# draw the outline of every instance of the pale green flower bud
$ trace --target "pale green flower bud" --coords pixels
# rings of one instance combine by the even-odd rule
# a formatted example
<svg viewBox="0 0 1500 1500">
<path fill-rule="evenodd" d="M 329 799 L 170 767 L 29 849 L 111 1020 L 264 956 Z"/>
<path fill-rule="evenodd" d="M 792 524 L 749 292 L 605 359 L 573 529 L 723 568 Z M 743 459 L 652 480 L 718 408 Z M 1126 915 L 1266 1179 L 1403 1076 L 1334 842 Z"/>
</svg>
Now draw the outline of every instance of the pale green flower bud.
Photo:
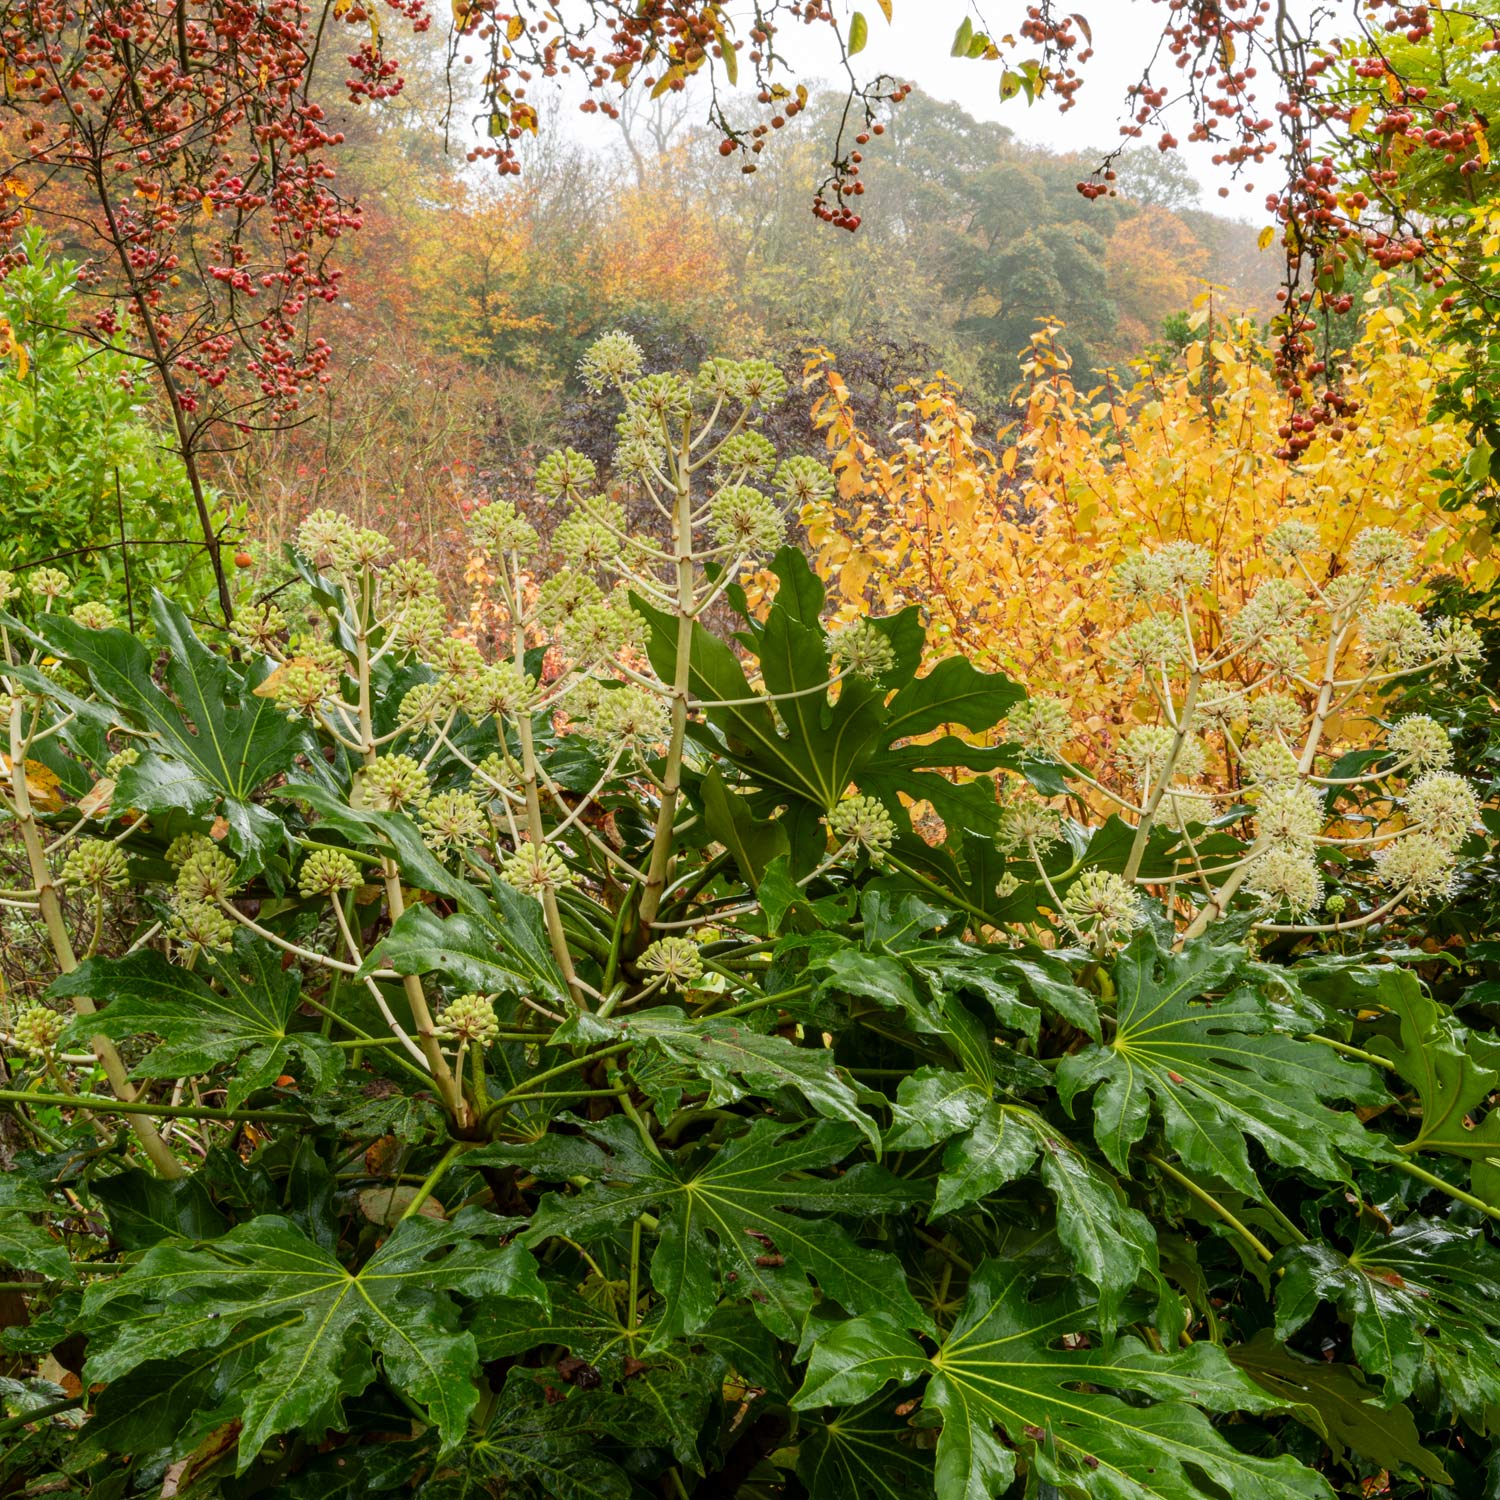
<svg viewBox="0 0 1500 1500">
<path fill-rule="evenodd" d="M 405 604 L 436 597 L 439 591 L 438 580 L 428 565 L 417 558 L 404 557 L 397 559 L 381 576 L 382 589 L 389 598 Z"/>
<path fill-rule="evenodd" d="M 1485 655 L 1482 636 L 1470 622 L 1453 617 L 1442 617 L 1434 623 L 1429 642 L 1434 658 L 1454 665 L 1461 675 L 1468 676 L 1474 664 L 1483 660 Z"/>
<path fill-rule="evenodd" d="M 71 593 L 72 585 L 66 574 L 49 567 L 42 567 L 33 570 L 28 574 L 27 581 L 29 588 L 34 595 L 45 600 L 52 601 Z"/>
<path fill-rule="evenodd" d="M 808 455 L 797 455 L 784 460 L 777 470 L 775 487 L 778 494 L 785 503 L 799 510 L 809 505 L 820 504 L 831 498 L 835 490 L 835 478 L 824 465 Z"/>
<path fill-rule="evenodd" d="M 361 882 L 360 872 L 356 864 L 344 853 L 334 850 L 315 850 L 308 855 L 301 867 L 298 878 L 298 889 L 304 897 L 330 896 L 356 888 Z"/>
<path fill-rule="evenodd" d="M 214 851 L 217 846 L 209 836 L 200 832 L 177 835 L 169 844 L 164 856 L 168 863 L 180 869 L 197 854 Z"/>
<path fill-rule="evenodd" d="M 263 654 L 267 653 L 287 628 L 287 621 L 283 612 L 273 603 L 263 602 L 248 606 L 236 616 L 230 630 L 233 639 L 244 648 Z"/>
<path fill-rule="evenodd" d="M 1132 884 L 1121 875 L 1093 868 L 1081 873 L 1062 896 L 1065 912 L 1080 931 L 1093 938 L 1100 948 L 1121 942 L 1145 920 L 1144 908 Z"/>
<path fill-rule="evenodd" d="M 768 360 L 753 358 L 739 362 L 731 377 L 730 398 L 752 405 L 769 408 L 779 403 L 787 394 L 788 384 L 783 373 Z"/>
<path fill-rule="evenodd" d="M 45 1058 L 53 1053 L 68 1022 L 65 1016 L 42 1005 L 35 1004 L 25 1008 L 15 1019 L 13 1033 L 15 1046 L 22 1054 L 38 1058 Z"/>
<path fill-rule="evenodd" d="M 1125 675 L 1178 666 L 1187 660 L 1187 644 L 1181 623 L 1171 616 L 1149 616 L 1126 626 L 1116 635 L 1110 646 L 1109 658 L 1119 672 Z"/>
<path fill-rule="evenodd" d="M 1287 693 L 1268 692 L 1255 699 L 1250 709 L 1249 724 L 1252 733 L 1261 738 L 1278 738 L 1290 740 L 1300 732 L 1305 722 L 1306 716 L 1302 706 Z"/>
<path fill-rule="evenodd" d="M 534 527 L 519 514 L 509 501 L 497 500 L 492 503 L 475 509 L 470 519 L 470 534 L 475 546 L 491 556 L 506 556 L 514 552 L 523 561 L 534 555 L 539 540 Z"/>
<path fill-rule="evenodd" d="M 1141 725 L 1130 732 L 1122 741 L 1116 753 L 1117 761 L 1140 786 L 1154 785 L 1162 780 L 1177 740 L 1176 732 L 1167 725 Z M 1207 754 L 1202 742 L 1196 736 L 1188 735 L 1176 750 L 1176 759 L 1172 768 L 1173 774 L 1191 782 L 1201 776 L 1206 768 Z"/>
<path fill-rule="evenodd" d="M 1281 523 L 1271 533 L 1268 539 L 1268 547 L 1272 552 L 1288 559 L 1311 556 L 1318 550 L 1320 542 L 1319 534 L 1313 526 L 1303 522 L 1292 520 Z"/>
<path fill-rule="evenodd" d="M 486 1046 L 499 1035 L 500 1026 L 491 997 L 475 993 L 467 993 L 452 1000 L 437 1017 L 436 1034 L 444 1039 Z"/>
<path fill-rule="evenodd" d="M 106 776 L 110 778 L 117 778 L 124 769 L 137 763 L 140 758 L 140 751 L 133 747 L 128 747 L 112 754 L 105 764 L 104 771 Z"/>
<path fill-rule="evenodd" d="M 847 842 L 854 842 L 875 853 L 883 852 L 889 848 L 896 835 L 896 826 L 890 814 L 878 800 L 870 796 L 854 795 L 842 799 L 829 816 L 828 823 L 835 836 Z"/>
<path fill-rule="evenodd" d="M 500 878 L 517 890 L 540 899 L 548 892 L 554 893 L 575 884 L 575 877 L 556 850 L 547 845 L 523 844 L 501 863 Z"/>
<path fill-rule="evenodd" d="M 657 940 L 648 946 L 639 959 L 639 967 L 645 971 L 663 975 L 668 988 L 682 990 L 701 976 L 703 969 L 701 954 L 691 939 L 679 936 L 669 936 Z"/>
<path fill-rule="evenodd" d="M 125 856 L 119 847 L 107 841 L 88 839 L 79 842 L 65 857 L 59 873 L 61 883 L 69 889 L 120 889 L 128 883 L 128 868 Z"/>
<path fill-rule="evenodd" d="M 501 661 L 490 665 L 480 672 L 465 686 L 464 705 L 471 718 L 478 722 L 491 715 L 501 718 L 517 716 L 528 712 L 534 699 L 536 683 L 511 661 Z"/>
<path fill-rule="evenodd" d="M 543 582 L 538 591 L 536 614 L 538 621 L 547 628 L 556 628 L 585 606 L 597 604 L 605 597 L 596 581 L 585 574 L 570 572 L 554 574 Z"/>
<path fill-rule="evenodd" d="M 1055 697 L 1031 696 L 1009 710 L 1004 721 L 1011 739 L 1034 755 L 1048 754 L 1058 755 L 1072 736 L 1073 726 L 1066 704 Z"/>
<path fill-rule="evenodd" d="M 730 485 L 719 490 L 711 500 L 709 510 L 709 533 L 716 545 L 746 555 L 775 550 L 785 535 L 785 520 L 780 506 L 760 491 L 748 485 Z"/>
<path fill-rule="evenodd" d="M 554 533 L 553 542 L 564 561 L 572 567 L 594 569 L 605 567 L 619 555 L 622 544 L 620 538 L 604 525 L 584 514 L 577 514 L 560 523 Z"/>
<path fill-rule="evenodd" d="M 178 943 L 207 950 L 226 950 L 232 946 L 236 923 L 219 908 L 208 903 L 187 901 L 176 906 L 168 923 L 167 935 Z"/>
<path fill-rule="evenodd" d="M 487 842 L 490 830 L 488 817 L 473 796 L 466 791 L 450 790 L 435 794 L 424 803 L 419 814 L 424 840 L 436 853 L 445 854 L 456 849 L 473 848 Z"/>
<path fill-rule="evenodd" d="M 893 669 L 897 663 L 896 654 L 887 637 L 867 619 L 859 619 L 833 633 L 831 643 L 843 670 L 860 677 L 876 678 Z"/>
<path fill-rule="evenodd" d="M 118 620 L 112 608 L 106 603 L 95 601 L 88 601 L 76 605 L 70 612 L 71 619 L 88 629 L 101 630 L 117 628 Z"/>
<path fill-rule="evenodd" d="M 363 805 L 379 811 L 416 811 L 429 797 L 429 785 L 426 773 L 418 762 L 410 756 L 398 754 L 378 757 L 374 763 L 362 769 L 357 776 L 359 799 Z"/>
<path fill-rule="evenodd" d="M 1034 848 L 1038 855 L 1057 842 L 1061 831 L 1061 818 L 1059 813 L 1031 797 L 1024 797 L 1008 806 L 1003 812 L 996 840 L 998 847 L 1003 851 L 1011 853 Z"/>
<path fill-rule="evenodd" d="M 1267 740 L 1245 748 L 1241 756 L 1241 769 L 1246 781 L 1271 785 L 1293 782 L 1300 778 L 1300 769 L 1297 755 L 1281 742 Z"/>
<path fill-rule="evenodd" d="M 597 466 L 587 456 L 569 447 L 549 453 L 538 465 L 533 482 L 538 493 L 549 499 L 557 500 L 565 497 L 576 502 L 594 487 Z"/>
<path fill-rule="evenodd" d="M 656 425 L 668 424 L 674 427 L 692 410 L 692 389 L 680 375 L 663 373 L 645 376 L 635 381 L 625 393 L 628 406 L 647 413 Z"/>
<path fill-rule="evenodd" d="M 238 871 L 236 862 L 216 846 L 196 849 L 180 867 L 176 883 L 176 899 L 181 903 L 215 902 L 228 900 L 234 893 L 238 885 L 236 878 Z"/>
<path fill-rule="evenodd" d="M 720 447 L 716 458 L 715 475 L 721 480 L 769 479 L 775 471 L 777 455 L 774 444 L 760 432 L 744 431 L 727 438 Z"/>
<path fill-rule="evenodd" d="M 1253 596 L 1229 622 L 1228 631 L 1231 640 L 1243 644 L 1258 642 L 1273 634 L 1298 629 L 1310 606 L 1309 596 L 1289 579 L 1271 578 L 1261 582 Z"/>
<path fill-rule="evenodd" d="M 319 509 L 309 514 L 297 530 L 296 547 L 318 570 L 332 569 L 342 572 L 350 571 L 351 558 L 355 546 L 356 530 L 347 516 L 325 509 Z"/>
</svg>

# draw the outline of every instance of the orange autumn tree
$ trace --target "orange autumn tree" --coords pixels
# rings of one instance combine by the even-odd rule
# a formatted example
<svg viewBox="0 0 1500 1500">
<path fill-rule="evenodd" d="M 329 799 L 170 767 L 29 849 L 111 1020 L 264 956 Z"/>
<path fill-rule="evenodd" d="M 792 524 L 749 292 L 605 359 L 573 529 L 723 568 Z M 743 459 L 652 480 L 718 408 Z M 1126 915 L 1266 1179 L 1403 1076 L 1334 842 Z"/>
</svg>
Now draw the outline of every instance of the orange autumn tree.
<svg viewBox="0 0 1500 1500">
<path fill-rule="evenodd" d="M 1478 513 L 1444 511 L 1434 470 L 1462 461 L 1466 443 L 1459 426 L 1430 410 L 1433 389 L 1448 359 L 1416 330 L 1399 300 L 1372 307 L 1347 361 L 1346 390 L 1358 409 L 1336 435 L 1321 428 L 1294 466 L 1276 458 L 1288 412 L 1263 339 L 1250 319 L 1215 320 L 1205 299 L 1193 316 L 1198 339 L 1177 358 L 1136 362 L 1128 385 L 1079 390 L 1052 325 L 1037 333 L 1022 361 L 1021 417 L 987 442 L 956 386 L 940 374 L 911 396 L 891 446 L 860 426 L 840 372 L 826 353 L 812 360 L 807 373 L 839 486 L 835 498 L 803 514 L 818 561 L 848 616 L 918 602 L 937 636 L 984 668 L 1001 667 L 1069 701 L 1097 756 L 1106 752 L 1124 715 L 1107 650 L 1121 618 L 1110 575 L 1131 553 L 1176 541 L 1200 542 L 1214 555 L 1213 596 L 1227 610 L 1243 604 L 1261 581 L 1285 571 L 1266 543 L 1277 524 L 1294 519 L 1314 527 L 1328 556 L 1341 556 L 1364 527 L 1389 527 L 1417 545 L 1418 568 L 1400 597 L 1411 601 L 1436 572 L 1487 584 L 1496 572 Z"/>
</svg>

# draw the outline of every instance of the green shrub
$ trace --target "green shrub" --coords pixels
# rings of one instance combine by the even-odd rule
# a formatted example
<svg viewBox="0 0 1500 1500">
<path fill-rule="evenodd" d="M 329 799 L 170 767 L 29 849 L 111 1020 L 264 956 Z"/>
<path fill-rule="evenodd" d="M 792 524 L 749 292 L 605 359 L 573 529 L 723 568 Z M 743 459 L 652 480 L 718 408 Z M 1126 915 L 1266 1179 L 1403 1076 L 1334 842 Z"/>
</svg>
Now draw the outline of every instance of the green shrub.
<svg viewBox="0 0 1500 1500">
<path fill-rule="evenodd" d="M 238 663 L 209 648 L 165 597 L 153 606 L 163 674 L 134 636 L 52 614 L 7 625 L 12 813 L 33 883 L 5 899 L 35 908 L 59 971 L 46 1004 L 8 1018 L 11 1108 L 28 1142 L 3 1190 L 0 1256 L 37 1280 L 30 1323 L 4 1336 L 32 1373 L 13 1381 L 9 1484 L 64 1482 L 77 1495 L 532 1497 L 542 1500 L 1081 1495 L 1107 1500 L 1310 1500 L 1378 1481 L 1477 1492 L 1500 1397 L 1497 1114 L 1483 1115 L 1500 1052 L 1432 998 L 1402 962 L 1317 953 L 1271 965 L 1239 939 L 1272 899 L 1259 877 L 1225 893 L 1219 922 L 1146 901 L 1175 843 L 1057 819 L 1056 862 L 996 796 L 1019 768 L 1046 787 L 1060 767 L 979 742 L 1007 716 L 1025 724 L 1020 687 L 957 658 L 929 659 L 917 609 L 828 633 L 822 586 L 781 538 L 783 513 L 831 484 L 810 460 L 778 461 L 756 426 L 785 383 L 764 363 L 711 362 L 693 378 L 640 374 L 637 350 L 612 337 L 589 356 L 587 376 L 622 395 L 615 477 L 663 515 L 660 538 L 630 530 L 582 455 L 556 454 L 537 471 L 563 565 L 538 576 L 532 527 L 507 505 L 476 514 L 472 633 L 454 634 L 427 568 L 340 517 L 318 512 L 301 528 L 297 556 L 327 629 L 293 634 L 270 605 L 240 616 Z M 146 908 L 133 939 L 100 941 L 125 898 Z M 741 580 L 769 553 L 773 603 L 755 610 Z M 88 1047 L 114 1095 L 71 1093 Z M 740 622 L 732 642 L 702 623 L 721 598 Z"/>
<path fill-rule="evenodd" d="M 138 364 L 75 330 L 80 311 L 76 264 L 47 253 L 44 237 L 33 232 L 16 247 L 20 261 L 0 283 L 0 315 L 23 354 L 0 363 L 0 567 L 18 571 L 37 565 L 61 566 L 74 576 L 79 595 L 108 600 L 127 616 L 127 588 L 143 612 L 155 587 L 195 608 L 212 585 L 188 484 L 167 432 L 153 420 L 151 382 Z"/>
</svg>

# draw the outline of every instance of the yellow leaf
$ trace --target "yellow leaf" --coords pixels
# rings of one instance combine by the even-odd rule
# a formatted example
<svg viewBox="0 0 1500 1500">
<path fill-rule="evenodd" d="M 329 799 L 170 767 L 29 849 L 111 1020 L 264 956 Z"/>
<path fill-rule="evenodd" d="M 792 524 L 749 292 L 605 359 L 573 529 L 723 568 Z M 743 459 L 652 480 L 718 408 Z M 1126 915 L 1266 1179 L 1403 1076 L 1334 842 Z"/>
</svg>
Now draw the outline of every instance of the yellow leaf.
<svg viewBox="0 0 1500 1500">
<path fill-rule="evenodd" d="M 1486 131 L 1483 127 L 1478 128 L 1475 141 L 1478 159 L 1481 163 L 1488 164 L 1491 159 L 1491 153 Z"/>
<path fill-rule="evenodd" d="M 511 16 L 507 24 L 507 37 L 509 41 L 513 42 L 519 39 L 525 30 L 525 25 L 523 20 L 519 15 Z"/>
<path fill-rule="evenodd" d="M 200 200 L 200 209 L 203 217 L 210 218 L 214 215 L 215 209 L 214 201 L 211 195 L 204 193 Z"/>
<path fill-rule="evenodd" d="M 64 805 L 60 790 L 60 778 L 42 763 L 29 759 L 24 762 L 24 779 L 26 791 L 34 811 L 44 813 L 55 813 L 61 811 Z M 8 780 L 13 781 L 13 764 L 7 756 L 0 754 L 0 769 Z"/>
<path fill-rule="evenodd" d="M 1257 249 L 1263 252 L 1269 248 L 1275 240 L 1276 234 L 1275 226 L 1266 225 L 1257 237 Z"/>
<path fill-rule="evenodd" d="M 1349 122 L 1349 129 L 1351 133 L 1358 133 L 1368 122 L 1372 113 L 1372 104 L 1368 101 L 1358 106 L 1353 112 Z"/>
<path fill-rule="evenodd" d="M 892 0 L 877 0 L 877 3 L 888 23 L 892 22 Z"/>
</svg>

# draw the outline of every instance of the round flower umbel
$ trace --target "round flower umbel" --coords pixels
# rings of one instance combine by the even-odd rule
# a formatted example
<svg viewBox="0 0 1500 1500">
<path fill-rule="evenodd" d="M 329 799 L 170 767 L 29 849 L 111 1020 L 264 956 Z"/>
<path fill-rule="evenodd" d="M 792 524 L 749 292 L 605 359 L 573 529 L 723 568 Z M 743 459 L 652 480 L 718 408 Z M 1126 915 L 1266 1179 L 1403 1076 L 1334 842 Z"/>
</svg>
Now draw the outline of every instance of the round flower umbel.
<svg viewBox="0 0 1500 1500">
<path fill-rule="evenodd" d="M 1410 786 L 1405 800 L 1407 814 L 1425 833 L 1441 843 L 1456 848 L 1475 828 L 1479 815 L 1479 800 L 1470 784 L 1457 774 L 1446 771 L 1436 771 L 1427 774 Z"/>
<path fill-rule="evenodd" d="M 1240 755 L 1240 767 L 1245 780 L 1269 786 L 1294 782 L 1301 776 L 1298 756 L 1280 741 L 1266 740 L 1246 747 Z"/>
<path fill-rule="evenodd" d="M 219 908 L 203 901 L 182 901 L 176 905 L 166 928 L 168 937 L 182 945 L 213 951 L 231 948 L 236 923 Z"/>
<path fill-rule="evenodd" d="M 382 588 L 389 598 L 405 604 L 436 597 L 439 589 L 438 580 L 429 566 L 418 558 L 403 557 L 396 560 L 382 575 Z"/>
<path fill-rule="evenodd" d="M 200 832 L 180 834 L 171 840 L 164 855 L 168 863 L 179 869 L 189 861 L 194 855 L 204 851 L 212 851 L 217 847 L 214 842 L 207 834 Z"/>
<path fill-rule="evenodd" d="M 347 855 L 337 850 L 314 850 L 304 861 L 298 875 L 298 888 L 303 897 L 332 896 L 353 889 L 361 883 L 359 869 Z"/>
<path fill-rule="evenodd" d="M 609 691 L 600 691 L 590 706 L 579 700 L 578 711 L 588 706 L 589 712 L 584 728 L 595 738 L 605 741 L 627 741 L 639 748 L 655 747 L 665 741 L 670 734 L 670 718 L 665 704 L 647 689 L 632 684 Z M 574 700 L 569 698 L 569 713 L 575 712 Z"/>
<path fill-rule="evenodd" d="M 623 385 L 637 378 L 644 366 L 644 356 L 637 341 L 627 333 L 615 331 L 603 335 L 590 346 L 578 366 L 580 376 L 586 388 L 597 395 L 609 387 Z"/>
<path fill-rule="evenodd" d="M 576 501 L 593 488 L 596 477 L 596 466 L 590 458 L 570 447 L 549 453 L 537 467 L 534 482 L 537 492 L 547 498 L 555 500 L 565 497 Z"/>
<path fill-rule="evenodd" d="M 466 791 L 450 790 L 433 795 L 421 808 L 419 815 L 425 841 L 436 853 L 445 854 L 457 849 L 472 848 L 488 842 L 490 831 L 489 819 L 475 798 Z"/>
<path fill-rule="evenodd" d="M 1073 728 L 1067 705 L 1056 697 L 1032 696 L 1012 708 L 1004 720 L 1012 740 L 1034 755 L 1058 755 L 1071 736 Z"/>
<path fill-rule="evenodd" d="M 1379 880 L 1388 888 L 1420 900 L 1440 898 L 1451 894 L 1455 875 L 1455 856 L 1450 845 L 1425 833 L 1418 833 L 1396 838 L 1374 855 Z"/>
<path fill-rule="evenodd" d="M 231 628 L 231 634 L 238 644 L 260 654 L 267 654 L 289 628 L 286 616 L 274 603 L 262 602 L 248 607 L 236 616 Z"/>
<path fill-rule="evenodd" d="M 139 761 L 141 752 L 133 747 L 127 747 L 112 754 L 105 764 L 105 775 L 110 778 L 116 778 L 122 773 L 124 769 L 135 764 Z"/>
<path fill-rule="evenodd" d="M 60 870 L 60 879 L 63 885 L 71 889 L 120 889 L 128 883 L 127 861 L 121 849 L 108 841 L 89 839 L 80 841 L 67 855 Z"/>
<path fill-rule="evenodd" d="M 211 844 L 208 848 L 197 848 L 185 861 L 179 869 L 175 887 L 177 899 L 182 902 L 214 903 L 228 900 L 238 888 L 236 862 L 216 846 Z"/>
<path fill-rule="evenodd" d="M 27 584 L 32 594 L 50 604 L 71 592 L 72 584 L 67 575 L 56 569 L 48 567 L 33 569 L 27 576 Z"/>
<path fill-rule="evenodd" d="M 70 612 L 71 619 L 85 628 L 100 630 L 114 628 L 119 624 L 114 611 L 107 603 L 96 601 L 88 601 L 76 605 Z"/>
<path fill-rule="evenodd" d="M 1255 821 L 1258 833 L 1272 847 L 1310 847 L 1322 830 L 1324 822 L 1322 803 L 1315 789 L 1301 782 L 1283 782 L 1270 785 L 1261 793 L 1256 809 Z"/>
<path fill-rule="evenodd" d="M 1179 666 L 1187 660 L 1187 644 L 1181 624 L 1173 616 L 1153 615 L 1132 623 L 1121 630 L 1111 643 L 1108 657 L 1118 672 L 1125 676 Z"/>
<path fill-rule="evenodd" d="M 1275 633 L 1297 630 L 1310 608 L 1309 595 L 1287 578 L 1270 578 L 1261 582 L 1253 596 L 1229 622 L 1229 637 L 1238 644 L 1256 643 Z"/>
<path fill-rule="evenodd" d="M 1263 898 L 1274 907 L 1284 908 L 1294 922 L 1305 921 L 1323 902 L 1323 881 L 1315 860 L 1307 848 L 1289 844 L 1272 846 L 1256 859 L 1247 878 L 1247 889 Z"/>
<path fill-rule="evenodd" d="M 585 514 L 574 514 L 558 525 L 553 536 L 554 545 L 566 563 L 577 568 L 599 569 L 610 563 L 619 555 L 622 544 L 620 537 L 609 527 Z"/>
<path fill-rule="evenodd" d="M 1117 752 L 1117 760 L 1140 787 L 1155 786 L 1162 780 L 1175 749 L 1175 760 L 1172 764 L 1173 775 L 1191 782 L 1201 776 L 1207 766 L 1207 753 L 1201 740 L 1192 735 L 1185 736 L 1179 747 L 1177 732 L 1167 725 L 1141 725 L 1130 732 L 1122 741 Z"/>
<path fill-rule="evenodd" d="M 513 553 L 524 561 L 535 553 L 539 539 L 534 527 L 518 514 L 514 506 L 508 501 L 498 500 L 474 510 L 470 520 L 470 535 L 477 548 L 493 556 L 501 556 Z"/>
<path fill-rule="evenodd" d="M 362 804 L 378 811 L 416 811 L 429 797 L 429 783 L 425 772 L 417 761 L 406 755 L 382 756 L 358 773 L 358 787 Z"/>
<path fill-rule="evenodd" d="M 495 1013 L 493 997 L 476 993 L 467 993 L 454 998 L 438 1016 L 434 1033 L 441 1038 L 485 1047 L 499 1035 L 500 1023 Z"/>
<path fill-rule="evenodd" d="M 1387 736 L 1387 747 L 1401 758 L 1409 760 L 1413 768 L 1419 772 L 1443 770 L 1452 763 L 1453 751 L 1448 732 L 1435 720 L 1425 714 L 1414 714 L 1402 718 L 1393 725 Z"/>
<path fill-rule="evenodd" d="M 14 573 L 8 570 L 0 570 L 0 609 L 9 604 L 17 596 L 18 586 Z"/>
<path fill-rule="evenodd" d="M 1032 797 L 1026 797 L 1014 802 L 1003 811 L 996 839 L 998 847 L 1006 852 L 1034 849 L 1038 855 L 1058 841 L 1061 830 L 1061 815 Z"/>
<path fill-rule="evenodd" d="M 42 1005 L 33 1004 L 21 1011 L 15 1020 L 12 1032 L 15 1045 L 22 1054 L 37 1058 L 45 1058 L 52 1055 L 67 1024 L 67 1017 Z"/>
<path fill-rule="evenodd" d="M 638 965 L 643 970 L 661 975 L 668 988 L 682 990 L 702 975 L 703 965 L 698 946 L 690 939 L 679 936 L 669 936 L 657 940 L 650 944 L 640 957 Z"/>
<path fill-rule="evenodd" d="M 1409 574 L 1413 559 L 1411 547 L 1399 533 L 1387 527 L 1370 527 L 1360 531 L 1349 551 L 1348 559 L 1352 567 L 1358 572 L 1370 575 L 1389 587 L 1398 584 Z"/>
<path fill-rule="evenodd" d="M 1306 523 L 1293 520 L 1281 523 L 1271 533 L 1268 539 L 1268 545 L 1271 551 L 1289 560 L 1311 556 L 1319 550 L 1320 540 L 1318 533 L 1314 527 Z"/>
<path fill-rule="evenodd" d="M 895 651 L 887 637 L 867 619 L 859 619 L 835 632 L 832 637 L 831 644 L 843 669 L 854 676 L 876 678 L 893 669 L 897 663 Z"/>
<path fill-rule="evenodd" d="M 417 683 L 404 694 L 398 709 L 398 722 L 405 727 L 423 733 L 438 729 L 445 724 L 454 707 L 453 696 L 447 684 L 440 682 Z"/>
<path fill-rule="evenodd" d="M 674 427 L 687 417 L 692 408 L 692 389 L 686 380 L 674 374 L 659 373 L 645 376 L 635 381 L 626 392 L 627 408 L 646 413 L 658 429 L 663 426 Z"/>
<path fill-rule="evenodd" d="M 730 485 L 720 490 L 711 500 L 709 510 L 709 531 L 716 545 L 738 553 L 749 554 L 774 550 L 784 538 L 785 522 L 781 507 L 760 491 L 749 485 Z"/>
<path fill-rule="evenodd" d="M 320 570 L 331 569 L 347 572 L 356 534 L 355 529 L 347 517 L 327 509 L 318 509 L 309 514 L 297 530 L 296 548 Z"/>
<path fill-rule="evenodd" d="M 1278 692 L 1267 692 L 1254 699 L 1250 708 L 1249 723 L 1251 732 L 1259 738 L 1270 739 L 1277 738 L 1289 741 L 1297 736 L 1304 726 L 1306 715 L 1301 705 L 1289 694 Z"/>
<path fill-rule="evenodd" d="M 832 497 L 835 489 L 835 478 L 824 465 L 808 455 L 796 455 L 783 461 L 777 469 L 775 487 L 783 501 L 800 509 L 808 505 L 824 502 Z"/>
<path fill-rule="evenodd" d="M 493 715 L 501 718 L 525 713 L 531 708 L 537 684 L 512 661 L 502 661 L 487 666 L 464 685 L 463 704 L 470 716 L 478 722 Z"/>
<path fill-rule="evenodd" d="M 1075 929 L 1081 937 L 1090 937 L 1099 951 L 1123 942 L 1145 919 L 1144 909 L 1132 883 L 1119 874 L 1098 869 L 1083 871 L 1062 896 L 1065 911 Z"/>
<path fill-rule="evenodd" d="M 558 852 L 548 845 L 523 844 L 502 862 L 500 868 L 501 878 L 514 888 L 539 900 L 574 884 L 575 878 Z"/>
<path fill-rule="evenodd" d="M 1388 603 L 1375 606 L 1363 619 L 1359 645 L 1364 655 L 1372 665 L 1392 665 L 1399 668 L 1415 666 L 1426 661 L 1432 655 L 1432 642 L 1429 630 L 1415 609 L 1405 604 Z"/>
<path fill-rule="evenodd" d="M 725 440 L 719 448 L 715 465 L 715 475 L 720 481 L 751 478 L 766 479 L 775 472 L 777 455 L 774 444 L 760 432 L 748 431 L 734 434 Z"/>
<path fill-rule="evenodd" d="M 896 826 L 890 814 L 878 800 L 870 796 L 857 795 L 844 798 L 828 817 L 829 826 L 836 837 L 859 845 L 875 853 L 881 853 L 889 848 L 896 835 Z"/>
</svg>

